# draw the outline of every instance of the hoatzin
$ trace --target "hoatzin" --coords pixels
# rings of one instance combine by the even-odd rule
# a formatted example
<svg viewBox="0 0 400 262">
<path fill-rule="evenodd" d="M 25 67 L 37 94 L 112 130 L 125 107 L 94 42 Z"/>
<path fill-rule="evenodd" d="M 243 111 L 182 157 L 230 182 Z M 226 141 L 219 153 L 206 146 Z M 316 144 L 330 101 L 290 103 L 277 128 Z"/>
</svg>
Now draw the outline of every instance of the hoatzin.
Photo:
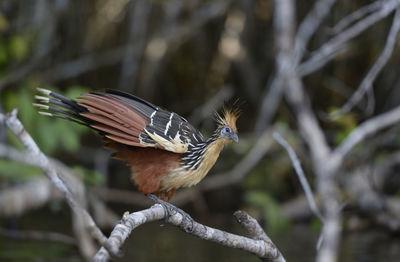
<svg viewBox="0 0 400 262">
<path fill-rule="evenodd" d="M 236 122 L 239 115 L 238 110 L 225 108 L 223 115 L 217 115 L 218 126 L 214 133 L 207 139 L 184 118 L 173 112 L 169 112 L 138 97 L 116 90 L 108 90 L 104 93 L 96 92 L 85 94 L 75 100 L 70 99 L 47 89 L 37 88 L 44 96 L 34 96 L 42 103 L 33 105 L 45 110 L 38 113 L 45 115 L 65 119 L 88 126 L 97 131 L 104 137 L 106 147 L 115 150 L 114 157 L 124 161 L 131 167 L 132 178 L 137 185 L 140 192 L 146 195 L 153 194 L 165 201 L 169 201 L 177 188 L 194 186 L 203 179 L 215 163 L 225 144 L 232 141 L 238 142 Z"/>
</svg>

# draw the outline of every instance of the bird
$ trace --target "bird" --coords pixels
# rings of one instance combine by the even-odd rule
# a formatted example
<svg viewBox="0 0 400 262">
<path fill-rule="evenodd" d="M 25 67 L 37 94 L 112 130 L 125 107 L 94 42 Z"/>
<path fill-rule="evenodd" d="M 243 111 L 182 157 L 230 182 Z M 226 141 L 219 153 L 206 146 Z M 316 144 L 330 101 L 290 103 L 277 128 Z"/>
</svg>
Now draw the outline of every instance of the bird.
<svg viewBox="0 0 400 262">
<path fill-rule="evenodd" d="M 40 109 L 39 114 L 63 119 L 87 126 L 96 131 L 102 136 L 105 147 L 114 151 L 113 157 L 125 162 L 131 168 L 131 177 L 141 193 L 154 199 L 168 202 L 178 189 L 196 185 L 204 178 L 216 162 L 224 146 L 232 141 L 238 143 L 238 133 L 236 122 L 240 114 L 239 108 L 224 106 L 223 115 L 216 113 L 217 128 L 210 137 L 206 138 L 184 118 L 176 113 L 164 109 L 136 96 L 118 90 L 108 89 L 104 92 L 90 92 L 75 99 L 71 99 L 53 91 L 41 88 L 36 88 L 41 95 L 35 95 L 35 99 L 39 102 L 32 104 Z"/>
</svg>

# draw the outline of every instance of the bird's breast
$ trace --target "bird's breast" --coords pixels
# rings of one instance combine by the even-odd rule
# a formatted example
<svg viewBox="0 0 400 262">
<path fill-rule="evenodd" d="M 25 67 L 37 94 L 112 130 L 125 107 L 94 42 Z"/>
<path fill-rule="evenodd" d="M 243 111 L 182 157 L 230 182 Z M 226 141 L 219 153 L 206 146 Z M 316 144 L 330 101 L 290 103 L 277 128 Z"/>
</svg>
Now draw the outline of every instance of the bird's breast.
<svg viewBox="0 0 400 262">
<path fill-rule="evenodd" d="M 183 187 L 190 187 L 195 185 L 201 181 L 205 177 L 209 171 L 214 165 L 224 145 L 224 141 L 215 141 L 208 146 L 201 158 L 197 168 L 195 169 L 189 169 L 185 167 L 180 167 L 176 169 L 172 170 L 166 175 L 162 178 L 160 188 L 161 186 L 161 190 L 166 190 L 177 189 Z"/>
</svg>

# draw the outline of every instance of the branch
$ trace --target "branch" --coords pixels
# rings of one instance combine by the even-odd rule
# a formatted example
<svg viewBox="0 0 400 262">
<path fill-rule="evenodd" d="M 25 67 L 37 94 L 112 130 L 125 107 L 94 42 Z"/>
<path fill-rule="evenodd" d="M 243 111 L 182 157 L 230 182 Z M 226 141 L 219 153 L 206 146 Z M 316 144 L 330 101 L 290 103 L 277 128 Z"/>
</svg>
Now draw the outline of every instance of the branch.
<svg viewBox="0 0 400 262">
<path fill-rule="evenodd" d="M 399 106 L 387 112 L 370 119 L 366 121 L 361 124 L 348 135 L 346 139 L 334 150 L 333 155 L 338 161 L 344 158 L 353 148 L 367 137 L 379 131 L 380 130 L 390 126 L 400 121 L 400 106 Z"/>
<path fill-rule="evenodd" d="M 249 232 L 253 233 L 254 239 L 236 235 L 206 226 L 196 222 L 185 219 L 186 214 L 175 212 L 168 217 L 167 222 L 180 228 L 185 232 L 198 237 L 204 240 L 208 240 L 232 248 L 241 249 L 256 255 L 262 259 L 273 262 L 284 262 L 284 259 L 279 251 L 266 235 L 260 232 L 261 228 L 255 220 L 247 219 L 243 219 L 242 225 L 245 225 Z M 165 210 L 160 204 L 156 204 L 147 209 L 129 214 L 128 212 L 125 213 L 120 224 L 116 225 L 109 238 L 107 244 L 112 253 L 119 254 L 121 247 L 134 229 L 146 223 L 158 220 L 165 218 Z M 97 262 L 102 261 L 107 261 L 110 257 L 107 251 L 102 247 L 96 255 L 93 260 Z M 236 215 L 240 218 L 243 218 L 243 215 Z"/>
<path fill-rule="evenodd" d="M 48 241 L 57 242 L 70 245 L 76 245 L 77 243 L 75 239 L 69 236 L 62 234 L 54 232 L 27 231 L 9 230 L 8 229 L 0 228 L 0 235 L 9 238 L 28 240 L 43 241 Z"/>
<path fill-rule="evenodd" d="M 382 6 L 384 1 L 379 0 L 377 1 L 372 3 L 364 6 L 349 15 L 348 15 L 339 21 L 332 29 L 333 34 L 337 34 L 344 30 L 344 29 L 357 20 L 360 19 L 366 15 L 375 11 L 379 10 Z"/>
<path fill-rule="evenodd" d="M 309 184 L 305 176 L 304 172 L 302 168 L 299 160 L 294 150 L 293 149 L 278 132 L 274 132 L 273 136 L 276 141 L 286 150 L 291 160 L 292 164 L 294 168 L 305 193 L 306 197 L 311 209 L 315 216 L 319 218 L 321 222 L 324 222 L 324 219 L 321 213 L 318 208 L 313 196 L 313 194 Z"/>
<path fill-rule="evenodd" d="M 364 78 L 356 91 L 346 103 L 347 104 L 343 105 L 339 112 L 334 113 L 334 115 L 340 114 L 344 114 L 350 111 L 354 106 L 354 105 L 358 103 L 366 92 L 371 88 L 373 83 L 377 76 L 381 71 L 388 61 L 392 55 L 397 39 L 400 29 L 400 9 L 397 10 L 393 19 L 393 23 L 387 38 L 386 44 L 382 52 L 378 58 L 375 63 Z"/>
<path fill-rule="evenodd" d="M 295 41 L 295 50 L 297 58 L 297 64 L 301 60 L 306 49 L 306 47 L 311 38 L 323 20 L 329 13 L 333 4 L 337 1 L 335 0 L 318 0 L 314 5 L 312 9 L 301 23 L 298 30 Z"/>
<path fill-rule="evenodd" d="M 277 45 L 280 49 L 281 54 L 277 56 L 277 60 L 283 60 L 279 63 L 286 67 L 277 69 L 282 73 L 282 79 L 286 98 L 296 116 L 297 123 L 301 133 L 310 150 L 314 170 L 317 176 L 317 190 L 321 198 L 322 205 L 325 210 L 324 221 L 321 236 L 324 240 L 318 252 L 317 257 L 317 262 L 333 262 L 337 260 L 341 229 L 340 226 L 340 209 L 338 192 L 336 190 L 336 182 L 334 178 L 338 167 L 330 158 L 330 149 L 325 136 L 312 110 L 297 68 L 296 60 L 296 53 L 294 50 L 294 37 L 293 33 L 295 8 L 294 0 L 275 0 L 276 10 L 275 14 L 278 18 L 275 19 L 281 23 L 275 26 L 275 30 L 280 37 L 276 39 Z M 292 9 L 291 16 L 293 16 L 288 18 L 285 10 Z"/>
<path fill-rule="evenodd" d="M 23 145 L 32 160 L 36 162 L 53 184 L 61 193 L 75 214 L 80 215 L 83 217 L 85 225 L 91 234 L 100 244 L 104 246 L 107 239 L 101 231 L 96 225 L 93 219 L 90 215 L 75 199 L 73 195 L 62 179 L 59 178 L 58 172 L 50 162 L 48 158 L 42 153 L 32 138 L 24 128 L 21 122 L 17 118 L 17 111 L 15 108 L 11 113 L 6 115 L 0 114 L 0 122 L 5 123 L 8 127 L 17 137 Z"/>
<path fill-rule="evenodd" d="M 136 81 L 140 58 L 143 53 L 145 47 L 146 39 L 146 33 L 148 26 L 148 18 L 150 14 L 151 8 L 152 3 L 146 0 L 142 1 L 131 1 L 128 5 L 129 10 L 130 20 L 128 24 L 129 30 L 128 44 L 126 48 L 125 55 L 122 62 L 119 83 L 119 89 L 122 90 L 130 91 L 136 82 Z"/>
<path fill-rule="evenodd" d="M 320 47 L 317 51 L 313 52 L 313 55 L 306 61 L 301 64 L 298 69 L 300 75 L 303 76 L 308 75 L 322 67 L 331 60 L 339 50 L 343 47 L 345 43 L 357 36 L 365 30 L 380 20 L 386 17 L 396 9 L 400 4 L 400 0 L 388 0 L 383 3 L 381 8 L 377 11 L 368 16 L 351 27 L 347 29 L 330 40 Z"/>
</svg>

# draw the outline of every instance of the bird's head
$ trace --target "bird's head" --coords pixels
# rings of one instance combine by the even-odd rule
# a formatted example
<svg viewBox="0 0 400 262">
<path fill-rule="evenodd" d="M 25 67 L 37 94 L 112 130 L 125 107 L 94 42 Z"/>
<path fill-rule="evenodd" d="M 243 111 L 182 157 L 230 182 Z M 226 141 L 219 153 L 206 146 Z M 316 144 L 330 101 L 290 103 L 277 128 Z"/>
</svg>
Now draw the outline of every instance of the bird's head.
<svg viewBox="0 0 400 262">
<path fill-rule="evenodd" d="M 236 122 L 240 114 L 240 111 L 236 108 L 230 108 L 225 106 L 224 109 L 222 117 L 221 115 L 217 113 L 216 118 L 218 123 L 218 127 L 216 131 L 216 135 L 217 134 L 219 139 L 223 139 L 227 142 L 229 142 L 233 141 L 237 143 L 238 143 L 238 135 L 237 133 L 238 131 L 236 126 Z"/>
</svg>

